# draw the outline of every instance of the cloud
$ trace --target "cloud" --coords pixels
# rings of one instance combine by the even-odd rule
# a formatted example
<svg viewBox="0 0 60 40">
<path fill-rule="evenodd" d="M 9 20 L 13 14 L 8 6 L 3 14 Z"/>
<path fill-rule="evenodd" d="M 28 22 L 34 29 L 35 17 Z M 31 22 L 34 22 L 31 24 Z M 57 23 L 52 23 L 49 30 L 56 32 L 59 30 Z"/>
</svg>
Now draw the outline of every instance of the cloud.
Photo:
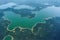
<svg viewBox="0 0 60 40">
<path fill-rule="evenodd" d="M 0 5 L 0 9 L 5 9 L 10 8 L 17 5 L 16 3 L 11 2 L 6 4 Z"/>
</svg>

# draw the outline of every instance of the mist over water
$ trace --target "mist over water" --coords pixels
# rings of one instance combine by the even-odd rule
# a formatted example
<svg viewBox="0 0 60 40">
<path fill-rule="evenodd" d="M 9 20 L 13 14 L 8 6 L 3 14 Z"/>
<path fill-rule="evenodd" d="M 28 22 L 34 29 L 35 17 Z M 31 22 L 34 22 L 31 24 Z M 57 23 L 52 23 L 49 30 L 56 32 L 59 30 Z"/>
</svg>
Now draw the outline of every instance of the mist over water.
<svg viewBox="0 0 60 40">
<path fill-rule="evenodd" d="M 3 4 L 10 3 L 8 2 L 13 2 L 19 4 L 26 4 L 37 3 L 35 4 L 47 3 L 53 4 L 55 2 L 59 3 L 60 1 L 60 0 L 0 0 L 0 5 Z"/>
<path fill-rule="evenodd" d="M 42 37 L 45 40 L 44 38 L 46 38 L 48 40 L 49 39 L 50 40 L 50 37 L 52 37 L 52 38 L 51 38 L 52 40 L 54 39 L 52 36 L 49 36 L 52 35 L 54 36 L 57 37 L 57 40 L 59 38 L 60 28 L 58 25 L 60 25 L 59 22 L 60 22 L 59 16 L 60 17 L 60 0 L 0 0 L 0 13 L 3 13 L 3 14 L 0 14 L 0 18 L 2 17 L 2 19 L 1 20 L 4 20 L 2 21 L 3 23 L 2 24 L 5 24 L 1 26 L 1 29 L 0 30 L 2 30 L 2 31 L 0 31 L 1 34 L 0 35 L 3 35 L 2 37 L 5 37 L 5 35 L 2 34 L 6 34 L 4 33 L 6 31 L 9 31 L 7 30 L 6 29 L 4 30 L 5 27 L 4 25 L 6 24 L 4 22 L 5 19 L 3 19 L 3 17 L 9 20 L 7 20 L 11 22 L 10 25 L 8 27 L 9 30 L 13 30 L 8 32 L 6 32 L 8 34 L 14 35 L 14 37 L 18 38 L 16 40 L 20 37 L 21 34 L 19 34 L 19 31 L 20 33 L 22 32 L 23 33 L 21 37 L 22 37 L 22 40 L 24 40 L 23 37 L 28 40 L 29 39 L 31 38 L 29 36 L 27 36 L 27 34 L 29 34 L 30 33 L 30 31 L 33 32 L 30 29 L 32 29 L 33 27 L 37 27 L 35 29 L 32 30 L 36 32 L 37 31 L 38 34 L 37 35 L 34 35 L 34 33 L 32 33 L 34 35 L 33 37 L 35 37 L 35 38 L 31 39 L 34 40 L 36 38 L 36 39 L 39 38 L 38 40 L 40 40 L 40 37 L 41 35 L 45 36 L 45 31 L 47 36 L 48 35 L 49 37 L 47 37 L 47 38 L 46 37 Z M 46 21 L 45 18 L 49 18 L 49 17 L 57 17 L 57 22 L 56 23 L 58 23 L 58 25 L 57 25 L 56 26 L 54 25 L 55 23 L 54 23 L 52 25 L 48 23 L 46 25 L 43 24 L 46 23 Z M 26 28 L 27 29 L 27 28 L 30 28 L 26 31 L 23 29 L 24 31 L 21 31 L 21 29 L 17 28 L 18 29 L 13 31 L 14 28 L 16 28 L 16 27 L 22 27 L 22 28 Z M 6 40 L 10 40 L 11 38 L 8 36 L 7 37 Z M 47 26 L 47 30 L 46 29 L 44 29 L 46 25 L 49 25 Z M 39 23 L 41 23 L 42 22 L 43 25 L 41 26 L 41 25 L 39 25 Z M 25 35 L 26 34 L 27 37 L 28 37 L 28 39 L 24 37 Z M 54 33 L 55 32 L 55 34 L 57 33 L 57 36 L 53 35 Z M 31 16 L 36 15 L 34 17 L 31 17 Z M 54 22 L 56 21 L 56 20 L 53 19 L 52 21 L 54 20 Z M 51 27 L 56 27 L 55 29 Z M 40 30 L 42 28 L 42 32 Z M 25 10 L 28 9 L 29 11 Z M 31 14 L 28 13 L 30 12 Z M 14 32 L 13 34 L 12 31 Z M 15 9 L 14 11 L 13 9 Z M 44 26 L 44 28 L 42 26 Z M 39 29 L 37 30 L 37 28 Z M 21 11 L 22 8 L 22 11 Z M 56 29 L 56 32 L 55 32 Z M 22 5 L 24 5 L 22 6 Z M 25 6 L 23 7 L 23 6 Z M 21 8 L 19 9 L 19 8 Z M 41 8 L 39 9 L 39 8 Z M 35 10 L 35 9 L 37 9 Z M 8 10 L 6 11 L 6 10 Z M 36 10 L 38 10 L 36 11 Z M 32 14 L 34 14 L 32 15 Z M 2 16 L 3 15 L 3 17 Z M 22 17 L 22 16 L 24 16 Z M 2 26 L 4 26 L 2 27 Z M 15 32 L 15 31 L 17 31 Z M 47 32 L 47 31 L 49 31 Z M 9 33 L 9 32 L 11 32 Z M 24 32 L 26 32 L 24 33 Z M 17 33 L 15 34 L 15 33 Z M 42 33 L 40 34 L 40 33 Z M 11 9 L 10 9 L 11 8 Z M 34 9 L 34 10 L 33 9 Z M 13 10 L 13 11 L 12 10 Z M 20 11 L 21 11 L 21 12 Z M 15 13 L 16 12 L 16 13 Z M 24 13 L 25 13 L 25 14 Z M 24 14 L 24 15 L 23 14 Z M 28 15 L 27 14 L 28 14 Z M 51 20 L 50 21 L 51 21 Z M 6 22 L 6 21 L 5 21 Z M 58 22 L 59 21 L 59 22 Z M 38 24 L 38 25 L 37 24 Z M 37 26 L 36 26 L 37 25 Z M 41 26 L 41 27 L 40 27 Z M 3 30 L 2 30 L 3 29 Z M 36 29 L 36 30 L 35 29 Z M 30 30 L 30 31 L 29 31 Z M 52 30 L 52 31 L 51 31 Z M 4 31 L 4 32 L 3 32 Z M 17 32 L 18 32 L 18 33 Z M 50 33 L 51 33 L 51 34 Z M 19 35 L 18 34 L 19 34 Z M 49 35 L 50 34 L 50 35 Z M 0 37 L 1 37 L 1 36 Z M 35 36 L 36 36 L 36 37 Z M 8 37 L 9 37 L 9 38 Z M 12 38 L 13 38 L 13 37 Z M 15 38 L 14 38 L 15 39 Z M 52 38 L 53 38 L 53 39 Z"/>
<path fill-rule="evenodd" d="M 10 28 L 11 30 L 15 28 L 17 26 L 19 26 L 25 28 L 32 28 L 36 23 L 40 22 L 44 22 L 44 19 L 50 17 L 58 17 L 56 16 L 60 17 L 59 13 L 60 15 L 60 10 L 59 12 L 60 8 L 52 6 L 53 7 L 49 7 L 44 9 L 40 11 L 37 11 L 35 12 L 36 16 L 35 17 L 30 19 L 26 17 L 23 17 L 23 18 L 19 15 L 16 14 L 12 12 L 9 12 L 9 11 L 5 13 L 5 17 L 11 21 L 13 23 L 9 26 L 9 30 Z M 57 12 L 57 10 L 58 10 L 58 11 Z"/>
</svg>

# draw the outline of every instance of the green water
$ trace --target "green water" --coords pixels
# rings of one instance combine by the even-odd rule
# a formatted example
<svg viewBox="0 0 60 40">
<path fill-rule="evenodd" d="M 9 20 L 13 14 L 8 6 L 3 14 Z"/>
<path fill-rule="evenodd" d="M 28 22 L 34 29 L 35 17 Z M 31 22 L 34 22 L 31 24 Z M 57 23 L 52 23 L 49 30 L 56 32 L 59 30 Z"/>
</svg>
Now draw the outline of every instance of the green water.
<svg viewBox="0 0 60 40">
<path fill-rule="evenodd" d="M 33 12 L 37 15 L 35 17 L 31 19 L 27 17 L 20 17 L 20 15 L 14 13 L 9 11 L 7 12 L 5 12 L 5 16 L 4 17 L 11 21 L 11 23 L 8 28 L 9 30 L 13 30 L 14 28 L 19 26 L 20 27 L 27 28 L 31 28 L 38 22 L 45 22 L 44 19 L 49 17 L 60 16 L 59 13 L 60 15 L 60 10 L 59 12 L 60 8 L 52 7 L 49 8 L 47 8 L 43 10 L 37 12 Z M 6 38 L 6 40 L 12 40 L 7 38 Z"/>
<path fill-rule="evenodd" d="M 53 7 L 49 7 L 51 8 L 47 8 L 45 9 L 40 11 L 34 12 L 36 15 L 34 18 L 22 17 L 20 17 L 20 15 L 14 13 L 9 11 L 7 12 L 5 12 L 5 18 L 6 18 L 11 21 L 11 23 L 8 28 L 9 30 L 13 30 L 16 26 L 17 27 L 30 28 L 32 28 L 36 23 L 40 22 L 44 22 L 44 19 L 48 17 L 51 17 L 56 16 L 56 12 L 55 11 L 57 10 L 53 10 L 56 8 Z M 54 13 L 55 13 L 55 14 L 54 15 Z"/>
<path fill-rule="evenodd" d="M 7 36 L 5 36 L 3 40 L 13 40 L 13 37 L 9 35 Z"/>
</svg>

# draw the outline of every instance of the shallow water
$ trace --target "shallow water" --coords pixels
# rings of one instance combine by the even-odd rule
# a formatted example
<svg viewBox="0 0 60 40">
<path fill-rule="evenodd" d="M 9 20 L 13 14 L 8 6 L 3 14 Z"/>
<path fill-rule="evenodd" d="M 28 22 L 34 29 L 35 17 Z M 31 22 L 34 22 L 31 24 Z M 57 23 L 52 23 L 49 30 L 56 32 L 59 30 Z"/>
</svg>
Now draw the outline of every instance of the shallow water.
<svg viewBox="0 0 60 40">
<path fill-rule="evenodd" d="M 31 28 L 38 22 L 45 22 L 44 19 L 49 17 L 60 16 L 59 13 L 60 15 L 60 10 L 59 12 L 60 8 L 54 7 L 49 7 L 40 11 L 34 12 L 36 15 L 34 18 L 22 17 L 20 17 L 20 15 L 14 13 L 9 11 L 7 12 L 5 12 L 5 16 L 4 17 L 11 21 L 11 23 L 8 28 L 9 30 L 13 30 L 14 28 L 19 26 L 25 28 Z M 8 40 L 8 38 L 5 39 Z M 9 40 L 11 40 L 10 38 Z"/>
<path fill-rule="evenodd" d="M 44 19 L 49 17 L 60 16 L 60 14 L 59 16 L 60 10 L 59 12 L 60 9 L 56 7 L 49 7 L 40 11 L 34 12 L 36 14 L 34 18 L 22 17 L 21 16 L 10 11 L 6 12 L 5 11 L 5 16 L 4 17 L 11 21 L 11 23 L 8 28 L 9 30 L 13 30 L 16 26 L 17 27 L 30 28 L 32 28 L 36 23 L 41 22 L 45 22 Z M 58 11 L 57 12 L 57 10 L 58 10 Z"/>
</svg>

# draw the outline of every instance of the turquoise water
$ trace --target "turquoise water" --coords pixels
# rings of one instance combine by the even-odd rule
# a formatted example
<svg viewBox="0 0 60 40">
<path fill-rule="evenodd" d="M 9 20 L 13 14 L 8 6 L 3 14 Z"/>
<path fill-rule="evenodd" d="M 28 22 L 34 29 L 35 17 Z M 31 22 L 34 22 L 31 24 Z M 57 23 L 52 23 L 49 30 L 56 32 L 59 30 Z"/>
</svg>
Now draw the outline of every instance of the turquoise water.
<svg viewBox="0 0 60 40">
<path fill-rule="evenodd" d="M 36 23 L 41 22 L 45 22 L 44 19 L 49 17 L 60 16 L 59 13 L 60 15 L 60 10 L 59 12 L 60 9 L 56 7 L 49 7 L 45 9 L 42 9 L 44 10 L 34 12 L 36 15 L 34 18 L 22 17 L 21 16 L 10 11 L 6 12 L 5 11 L 5 16 L 4 17 L 11 21 L 11 23 L 8 28 L 9 30 L 13 30 L 16 26 L 17 27 L 30 28 L 32 28 Z"/>
<path fill-rule="evenodd" d="M 13 40 L 14 38 L 10 35 L 6 36 L 5 36 L 3 40 Z"/>
</svg>

